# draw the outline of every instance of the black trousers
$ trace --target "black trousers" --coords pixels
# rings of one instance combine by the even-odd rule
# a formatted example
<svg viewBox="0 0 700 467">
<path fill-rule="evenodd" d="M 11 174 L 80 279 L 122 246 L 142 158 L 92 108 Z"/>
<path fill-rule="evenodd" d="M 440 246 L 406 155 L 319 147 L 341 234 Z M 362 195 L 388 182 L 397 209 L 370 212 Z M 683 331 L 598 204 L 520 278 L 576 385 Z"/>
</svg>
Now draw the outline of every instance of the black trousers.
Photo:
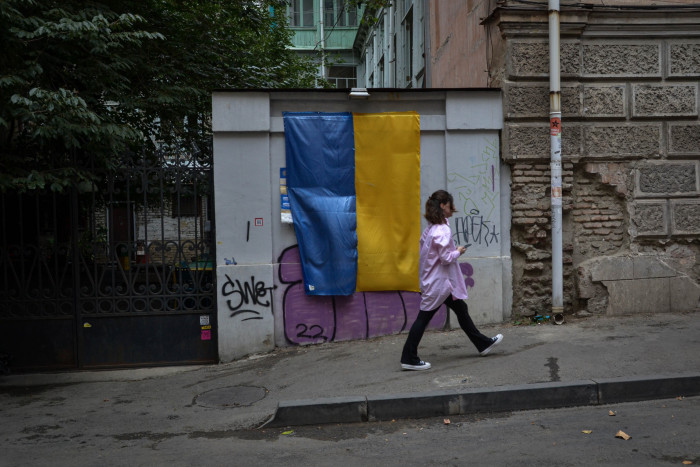
<svg viewBox="0 0 700 467">
<path fill-rule="evenodd" d="M 418 315 L 410 330 L 402 352 L 401 363 L 415 365 L 420 362 L 417 349 L 426 328 L 433 317 L 440 307 L 430 311 L 420 310 Z M 469 315 L 467 304 L 462 300 L 454 300 L 451 295 L 443 303 L 455 312 L 460 326 L 479 352 L 484 350 L 491 345 L 491 339 L 479 332 Z"/>
</svg>

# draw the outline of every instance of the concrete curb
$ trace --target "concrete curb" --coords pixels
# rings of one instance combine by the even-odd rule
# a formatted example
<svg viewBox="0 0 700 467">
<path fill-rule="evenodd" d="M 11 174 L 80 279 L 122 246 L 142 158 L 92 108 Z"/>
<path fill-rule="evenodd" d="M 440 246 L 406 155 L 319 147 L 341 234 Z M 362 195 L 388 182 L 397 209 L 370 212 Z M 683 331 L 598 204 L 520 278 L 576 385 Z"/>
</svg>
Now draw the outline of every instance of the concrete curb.
<svg viewBox="0 0 700 467">
<path fill-rule="evenodd" d="M 372 396 L 340 397 L 280 402 L 274 416 L 262 426 L 267 427 L 294 426 L 315 424 L 348 423 L 482 413 L 556 408 L 628 402 L 700 395 L 700 372 L 685 375 L 634 377 L 615 378 L 596 381 L 587 380 L 564 383 L 556 382 L 474 389 L 463 391 L 440 391 L 421 393 Z"/>
</svg>

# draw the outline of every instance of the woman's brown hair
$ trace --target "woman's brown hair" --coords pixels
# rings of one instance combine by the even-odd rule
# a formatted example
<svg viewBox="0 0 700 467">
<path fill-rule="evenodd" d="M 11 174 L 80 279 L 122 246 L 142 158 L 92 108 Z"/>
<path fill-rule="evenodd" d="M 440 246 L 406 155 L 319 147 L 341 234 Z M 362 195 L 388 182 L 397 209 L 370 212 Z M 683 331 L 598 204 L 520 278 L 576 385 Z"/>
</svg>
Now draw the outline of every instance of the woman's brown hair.
<svg viewBox="0 0 700 467">
<path fill-rule="evenodd" d="M 456 212 L 452 195 L 444 190 L 435 191 L 426 202 L 424 218 L 432 224 L 441 224 L 446 223 L 446 219 L 443 210 L 440 205 L 443 204 L 449 204 L 453 212 Z"/>
</svg>

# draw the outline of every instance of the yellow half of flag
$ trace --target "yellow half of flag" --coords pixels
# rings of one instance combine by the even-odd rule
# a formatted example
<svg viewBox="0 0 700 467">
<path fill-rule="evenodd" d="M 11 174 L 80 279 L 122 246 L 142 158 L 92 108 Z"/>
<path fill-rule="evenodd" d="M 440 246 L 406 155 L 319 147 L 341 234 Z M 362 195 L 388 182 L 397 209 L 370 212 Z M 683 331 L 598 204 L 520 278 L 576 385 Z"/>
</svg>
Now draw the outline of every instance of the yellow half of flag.
<svg viewBox="0 0 700 467">
<path fill-rule="evenodd" d="M 420 177 L 420 122 L 418 112 L 391 112 L 389 113 L 353 114 L 355 150 L 355 181 L 358 252 L 357 291 L 381 291 L 392 290 L 419 291 L 419 243 L 421 232 Z"/>
</svg>

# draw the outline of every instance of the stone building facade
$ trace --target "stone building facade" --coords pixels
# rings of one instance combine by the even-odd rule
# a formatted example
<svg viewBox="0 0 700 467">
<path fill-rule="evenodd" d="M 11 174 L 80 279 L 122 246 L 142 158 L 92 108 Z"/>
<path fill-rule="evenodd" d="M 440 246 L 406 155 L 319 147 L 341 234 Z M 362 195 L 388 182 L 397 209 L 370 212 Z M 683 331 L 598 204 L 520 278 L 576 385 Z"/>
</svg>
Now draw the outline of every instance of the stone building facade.
<svg viewBox="0 0 700 467">
<path fill-rule="evenodd" d="M 692 0 L 593 0 L 585 1 L 561 0 L 559 20 L 561 70 L 564 307 L 566 315 L 700 310 L 700 4 Z M 501 161 L 510 168 L 511 249 L 513 272 L 513 317 L 533 316 L 551 310 L 552 285 L 551 198 L 549 116 L 549 16 L 547 0 L 443 0 L 421 3 L 424 18 L 425 38 L 419 51 L 424 58 L 424 88 L 501 88 L 503 95 L 504 130 L 500 134 Z M 398 19 L 389 41 L 401 47 Z M 394 11 L 373 12 L 379 18 Z M 399 82 L 383 84 L 401 87 Z"/>
<path fill-rule="evenodd" d="M 563 240 L 565 308 L 566 312 L 622 314 L 641 312 L 696 311 L 700 308 L 700 128 L 699 112 L 700 44 L 700 7 L 689 2 L 662 2 L 662 6 L 651 7 L 628 1 L 618 3 L 618 8 L 592 4 L 560 7 L 563 188 Z M 502 87 L 504 98 L 503 160 L 512 167 L 511 191 L 514 315 L 528 316 L 543 312 L 551 302 L 550 176 L 549 167 L 549 92 L 548 13 L 546 7 L 509 1 L 499 3 L 482 22 L 489 46 L 483 49 L 489 87 Z"/>
</svg>

